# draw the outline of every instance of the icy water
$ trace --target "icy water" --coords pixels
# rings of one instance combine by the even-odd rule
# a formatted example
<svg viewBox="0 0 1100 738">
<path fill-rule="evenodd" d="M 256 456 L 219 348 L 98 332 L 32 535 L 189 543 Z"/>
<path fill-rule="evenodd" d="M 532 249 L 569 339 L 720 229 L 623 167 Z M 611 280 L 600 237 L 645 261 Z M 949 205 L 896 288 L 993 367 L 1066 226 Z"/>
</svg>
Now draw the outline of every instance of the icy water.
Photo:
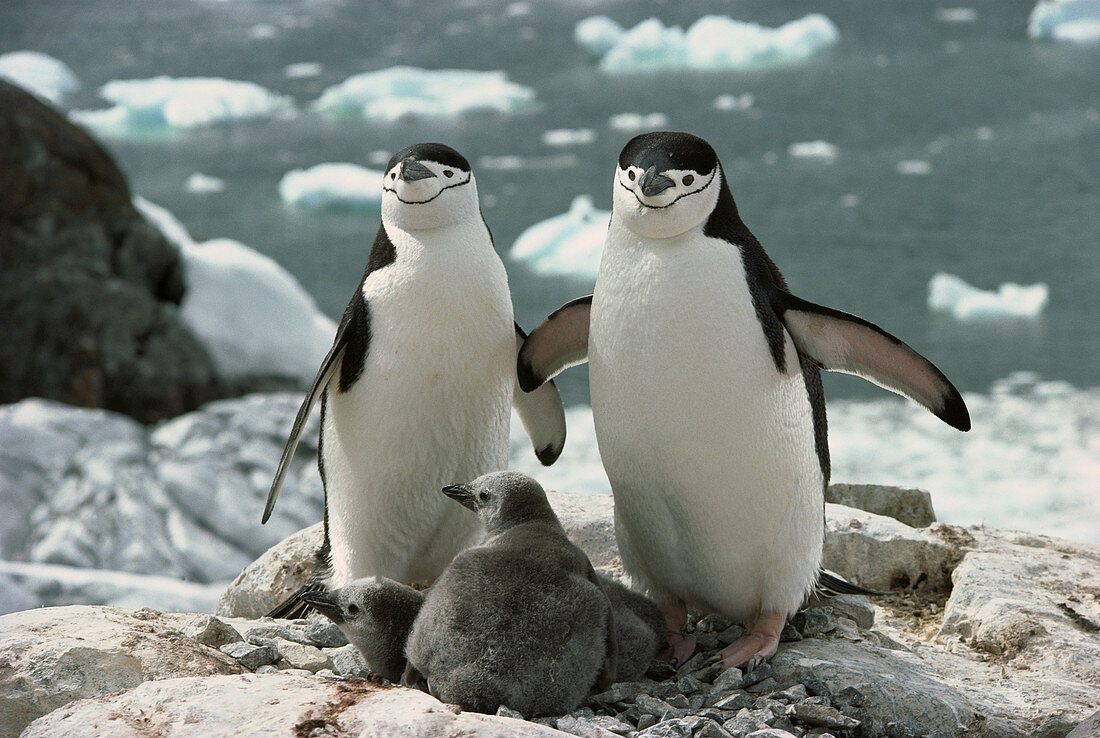
<svg viewBox="0 0 1100 738">
<path fill-rule="evenodd" d="M 987 422 L 1009 422 L 1016 433 L 999 428 L 988 473 L 1015 480 L 1021 497 L 1034 490 L 1035 527 L 1055 532 L 1077 505 L 1085 505 L 1086 524 L 1073 535 L 1100 540 L 1100 477 L 1090 460 L 1100 453 L 1096 389 L 1100 384 L 1100 46 L 1034 41 L 1025 33 L 1032 0 L 965 3 L 972 12 L 943 13 L 959 4 L 902 1 L 794 3 L 753 0 L 734 2 L 361 2 L 34 0 L 0 5 L 0 52 L 35 49 L 67 62 L 84 85 L 63 107 L 103 108 L 95 89 L 115 79 L 210 76 L 254 82 L 294 100 L 298 115 L 189 130 L 103 138 L 139 194 L 172 210 L 198 238 L 233 237 L 273 257 L 298 277 L 328 315 L 338 317 L 358 279 L 377 224 L 377 211 L 318 213 L 286 208 L 276 187 L 285 172 L 332 160 L 379 168 L 378 158 L 415 141 L 439 140 L 453 145 L 475 164 L 485 217 L 508 268 L 518 320 L 528 329 L 565 301 L 591 290 L 589 279 L 538 276 L 506 255 L 516 237 L 528 226 L 565 212 L 576 195 L 590 195 L 599 209 L 610 209 L 610 178 L 618 151 L 632 134 L 608 125 L 617 113 L 663 113 L 670 129 L 690 131 L 711 140 L 722 159 L 744 219 L 782 269 L 796 295 L 870 318 L 929 356 L 975 403 L 996 405 L 1008 376 L 1027 370 L 1039 378 L 1011 402 L 1012 414 L 982 413 Z M 601 13 L 628 27 L 650 17 L 685 26 L 711 12 L 775 27 L 812 12 L 827 15 L 841 32 L 838 44 L 804 63 L 738 72 L 675 71 L 609 76 L 573 40 L 574 25 Z M 538 105 L 530 112 L 382 123 L 310 113 L 307 104 L 351 75 L 396 65 L 504 71 L 510 80 L 534 88 Z M 986 290 L 1007 282 L 1049 284 L 1050 303 L 1039 319 L 961 322 L 926 308 L 927 283 L 936 272 L 948 272 Z M 829 377 L 826 391 L 835 403 L 834 420 L 833 449 L 860 448 L 868 438 L 886 444 L 864 454 L 885 457 L 897 430 L 894 399 L 859 379 Z M 936 463 L 963 442 L 936 434 L 925 461 L 905 468 L 914 478 L 888 480 L 913 485 L 937 480 Z M 837 147 L 832 161 L 790 155 L 790 145 L 820 139 Z M 551 147 L 542 133 L 559 128 L 592 130 L 590 143 Z M 201 195 L 186 191 L 185 182 L 196 171 L 225 180 L 225 192 Z M 587 402 L 584 370 L 574 370 L 560 382 L 570 405 Z M 997 505 L 992 497 L 955 506 L 962 522 L 999 522 L 996 513 L 976 517 L 972 508 Z M 321 65 L 317 77 L 289 77 L 284 68 L 304 61 Z M 749 96 L 752 103 L 734 111 L 715 108 L 719 95 Z M 1069 400 L 1052 403 L 1031 390 L 1046 386 Z M 1013 464 L 1034 451 L 1043 459 L 1023 471 Z M 953 501 L 977 492 L 952 488 Z M 838 465 L 858 477 L 862 466 Z M 1055 505 L 1061 517 L 1041 519 Z"/>
</svg>

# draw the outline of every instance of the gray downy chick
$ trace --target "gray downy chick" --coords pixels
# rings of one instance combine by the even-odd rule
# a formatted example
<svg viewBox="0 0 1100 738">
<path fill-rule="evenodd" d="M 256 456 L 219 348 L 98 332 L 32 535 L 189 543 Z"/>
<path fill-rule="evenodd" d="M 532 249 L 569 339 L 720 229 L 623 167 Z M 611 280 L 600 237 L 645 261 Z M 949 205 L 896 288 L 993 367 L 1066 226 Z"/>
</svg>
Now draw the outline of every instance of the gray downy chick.
<svg viewBox="0 0 1100 738">
<path fill-rule="evenodd" d="M 617 649 L 617 666 L 614 682 L 636 681 L 642 678 L 665 641 L 665 619 L 657 605 L 644 595 L 601 573 L 597 575 L 613 609 Z"/>
<path fill-rule="evenodd" d="M 481 476 L 469 485 L 452 485 L 442 492 L 478 514 L 488 533 L 484 542 L 459 554 L 431 588 L 410 634 L 406 651 L 409 663 L 404 680 L 407 685 L 423 684 L 438 699 L 477 712 L 494 713 L 502 704 L 529 717 L 565 714 L 576 708 L 593 689 L 602 690 L 611 685 L 616 672 L 615 624 L 610 604 L 586 555 L 569 540 L 537 481 L 516 472 L 497 472 Z"/>
<path fill-rule="evenodd" d="M 362 654 L 371 671 L 395 683 L 399 682 L 406 666 L 405 646 L 412 625 L 424 601 L 424 593 L 385 577 L 365 577 L 332 591 L 302 593 L 302 599 L 335 623 L 348 639 Z"/>
</svg>

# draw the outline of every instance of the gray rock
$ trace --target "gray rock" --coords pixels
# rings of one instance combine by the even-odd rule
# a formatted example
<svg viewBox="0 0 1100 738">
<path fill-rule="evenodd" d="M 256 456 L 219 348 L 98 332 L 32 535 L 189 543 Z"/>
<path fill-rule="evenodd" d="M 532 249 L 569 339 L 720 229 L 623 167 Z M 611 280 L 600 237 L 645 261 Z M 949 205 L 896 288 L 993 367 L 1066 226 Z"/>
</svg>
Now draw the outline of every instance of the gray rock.
<svg viewBox="0 0 1100 738">
<path fill-rule="evenodd" d="M 809 697 L 809 692 L 805 685 L 798 683 L 786 689 L 770 694 L 769 697 L 775 700 L 789 703 L 802 701 Z"/>
<path fill-rule="evenodd" d="M 224 645 L 243 640 L 242 636 L 236 629 L 218 618 L 207 615 L 200 615 L 187 623 L 181 630 L 183 634 L 205 645 L 215 648 L 219 648 Z"/>
<path fill-rule="evenodd" d="M 1076 726 L 1065 738 L 1094 738 L 1100 735 L 1100 711 L 1097 711 Z"/>
<path fill-rule="evenodd" d="M 846 716 L 834 708 L 825 705 L 815 704 L 807 701 L 791 704 L 787 711 L 788 715 L 798 721 L 813 726 L 844 729 L 852 729 L 861 725 L 859 720 Z"/>
<path fill-rule="evenodd" d="M 675 707 L 663 700 L 646 694 L 639 694 L 634 702 L 643 713 L 652 715 L 661 720 L 671 717 L 675 718 L 684 716 L 684 710 Z"/>
<path fill-rule="evenodd" d="M 654 725 L 658 722 L 658 718 L 656 716 L 646 713 L 644 713 L 638 718 L 637 727 L 639 731 L 643 731 Z"/>
<path fill-rule="evenodd" d="M 729 667 L 724 670 L 713 680 L 712 687 L 712 693 L 727 693 L 733 690 L 740 689 L 744 679 L 744 675 L 740 668 L 734 667 Z"/>
<path fill-rule="evenodd" d="M 773 673 L 773 669 L 770 663 L 765 662 L 757 665 L 751 672 L 744 675 L 741 684 L 741 688 L 747 688 L 761 682 L 770 677 Z"/>
<path fill-rule="evenodd" d="M 495 714 L 499 716 L 508 717 L 520 720 L 524 719 L 523 715 L 517 711 L 513 710 L 505 705 L 499 705 Z"/>
<path fill-rule="evenodd" d="M 287 640 L 282 638 L 276 638 L 274 644 L 280 655 L 292 668 L 299 668 L 312 672 L 333 667 L 329 657 L 320 649 L 314 646 Z"/>
<path fill-rule="evenodd" d="M 732 738 L 731 734 L 723 728 L 719 722 L 713 719 L 706 719 L 695 732 L 695 738 Z"/>
<path fill-rule="evenodd" d="M 339 628 L 331 621 L 318 615 L 310 618 L 305 626 L 305 632 L 307 637 L 312 644 L 322 648 L 337 648 L 348 644 L 347 638 Z"/>
<path fill-rule="evenodd" d="M 711 697 L 716 699 L 708 699 L 707 706 L 722 710 L 738 710 L 750 707 L 754 704 L 756 698 L 744 691 L 737 690 L 728 694 L 722 695 L 718 692 L 712 693 Z"/>
<path fill-rule="evenodd" d="M 685 717 L 660 721 L 652 726 L 636 734 L 637 738 L 691 738 L 695 729 L 705 721 L 697 717 Z"/>
<path fill-rule="evenodd" d="M 774 727 L 752 732 L 744 738 L 796 738 L 795 734 L 783 729 Z"/>
<path fill-rule="evenodd" d="M 875 609 L 866 596 L 858 595 L 840 595 L 825 599 L 821 603 L 832 609 L 834 613 L 849 618 L 855 622 L 859 629 L 868 630 L 873 627 L 875 618 Z"/>
<path fill-rule="evenodd" d="M 596 715 L 588 720 L 593 723 L 611 733 L 624 736 L 634 732 L 635 728 L 628 723 L 613 717 L 600 715 Z"/>
<path fill-rule="evenodd" d="M 381 686 L 366 680 L 327 680 L 314 677 L 276 673 L 197 678 L 183 678 L 148 683 L 122 694 L 76 702 L 33 723 L 24 734 L 27 738 L 75 738 L 88 735 L 88 725 L 95 725 L 100 735 L 352 735 L 364 738 L 415 738 L 420 736 L 498 738 L 561 738 L 561 733 L 543 726 L 510 718 L 455 711 L 426 694 L 416 690 Z"/>
<path fill-rule="evenodd" d="M 889 517 L 915 528 L 927 527 L 936 521 L 931 499 L 929 492 L 919 489 L 866 484 L 834 484 L 829 485 L 826 491 L 825 502 L 838 504 Z"/>
<path fill-rule="evenodd" d="M 723 723 L 723 728 L 735 738 L 742 738 L 753 732 L 769 728 L 768 720 L 775 717 L 767 710 L 751 710 L 746 708 L 741 710 L 732 718 Z"/>
<path fill-rule="evenodd" d="M 223 645 L 219 650 L 235 659 L 242 666 L 253 671 L 262 666 L 272 664 L 278 660 L 280 655 L 278 650 L 273 643 L 261 645 L 241 641 Z"/>
<path fill-rule="evenodd" d="M 566 715 L 558 719 L 556 724 L 559 731 L 583 738 L 615 738 L 617 734 L 606 729 L 587 717 L 579 717 L 572 715 Z"/>
<path fill-rule="evenodd" d="M 101 696 L 131 688 L 149 680 L 164 679 L 182 674 L 201 675 L 240 673 L 242 667 L 233 659 L 185 636 L 179 629 L 195 616 L 191 614 L 165 614 L 150 610 L 131 611 L 110 607 L 71 606 L 24 611 L 0 617 L 0 735 L 16 735 L 31 721 L 76 699 Z"/>
<path fill-rule="evenodd" d="M 349 644 L 336 648 L 324 649 L 332 664 L 333 671 L 340 676 L 365 677 L 371 672 L 361 652 L 353 646 Z"/>
</svg>

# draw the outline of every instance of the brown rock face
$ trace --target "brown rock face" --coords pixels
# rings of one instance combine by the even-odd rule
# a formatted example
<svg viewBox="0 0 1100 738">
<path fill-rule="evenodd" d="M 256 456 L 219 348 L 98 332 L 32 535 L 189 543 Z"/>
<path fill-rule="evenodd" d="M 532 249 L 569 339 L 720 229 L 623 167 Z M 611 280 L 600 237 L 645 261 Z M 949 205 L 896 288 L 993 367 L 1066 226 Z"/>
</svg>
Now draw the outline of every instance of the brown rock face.
<svg viewBox="0 0 1100 738">
<path fill-rule="evenodd" d="M 177 415 L 225 393 L 211 358 L 179 318 L 176 308 L 184 293 L 183 267 L 178 252 L 134 210 L 126 180 L 106 152 L 89 136 L 47 105 L 15 86 L 0 81 L 0 337 L 0 404 L 35 396 L 119 411 L 146 422 Z"/>
</svg>

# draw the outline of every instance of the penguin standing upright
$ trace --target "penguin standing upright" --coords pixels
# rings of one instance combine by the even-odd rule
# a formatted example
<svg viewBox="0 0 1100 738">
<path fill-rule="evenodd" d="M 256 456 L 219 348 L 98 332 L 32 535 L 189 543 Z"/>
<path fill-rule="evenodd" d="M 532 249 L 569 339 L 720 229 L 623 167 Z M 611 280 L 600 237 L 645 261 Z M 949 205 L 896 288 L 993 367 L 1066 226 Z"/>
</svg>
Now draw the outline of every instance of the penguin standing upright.
<svg viewBox="0 0 1100 738">
<path fill-rule="evenodd" d="M 300 616 L 305 608 L 300 596 L 303 590 L 336 589 L 365 576 L 383 576 L 404 583 L 431 583 L 458 552 L 478 539 L 481 531 L 476 519 L 438 495 L 441 486 L 507 467 L 510 415 L 513 400 L 543 464 L 554 463 L 565 441 L 564 413 L 556 387 L 536 398 L 516 388 L 515 359 L 525 335 L 515 323 L 506 274 L 481 213 L 475 179 L 467 160 L 449 146 L 431 143 L 411 146 L 393 155 L 384 173 L 381 222 L 363 277 L 344 314 L 333 343 L 299 411 L 269 493 L 262 521 L 267 522 L 312 406 L 321 399 L 319 465 L 325 493 L 324 542 L 318 557 L 320 568 L 313 581 L 273 611 L 276 616 Z"/>
<path fill-rule="evenodd" d="M 564 305 L 533 332 L 519 353 L 520 385 L 529 391 L 571 364 L 588 360 L 592 407 L 599 450 L 614 493 L 616 535 L 626 571 L 663 604 L 672 658 L 687 659 L 695 644 L 684 632 L 685 604 L 749 623 L 745 637 L 722 650 L 722 661 L 731 667 L 773 655 L 784 623 L 819 580 L 823 543 L 823 497 L 830 473 L 825 410 L 819 368 L 857 374 L 917 401 L 953 427 L 968 431 L 971 420 L 961 396 L 939 370 L 904 343 L 863 319 L 802 300 L 789 292 L 782 276 L 740 217 L 716 153 L 705 140 L 685 133 L 659 132 L 636 136 L 621 151 L 615 176 L 613 213 L 593 294 Z"/>
</svg>

